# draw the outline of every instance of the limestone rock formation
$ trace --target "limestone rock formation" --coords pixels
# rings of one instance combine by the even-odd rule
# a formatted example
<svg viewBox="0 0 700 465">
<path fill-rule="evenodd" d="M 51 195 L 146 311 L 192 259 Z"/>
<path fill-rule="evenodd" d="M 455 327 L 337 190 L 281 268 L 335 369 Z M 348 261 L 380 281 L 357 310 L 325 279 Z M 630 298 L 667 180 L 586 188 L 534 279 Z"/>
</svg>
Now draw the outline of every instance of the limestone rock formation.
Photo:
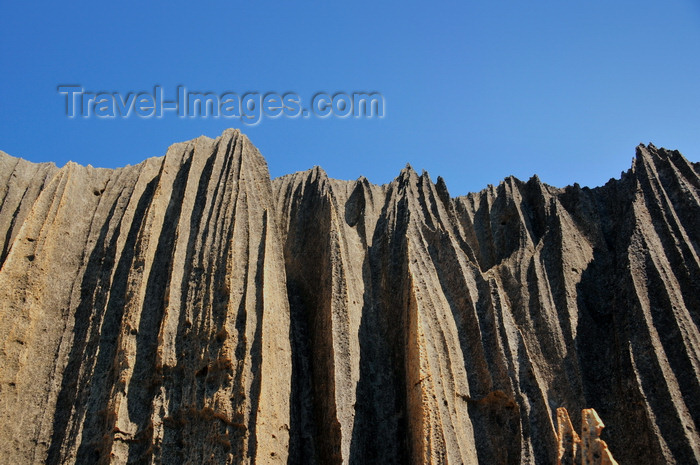
<svg viewBox="0 0 700 465">
<path fill-rule="evenodd" d="M 300 464 L 382 463 L 551 464 L 558 460 L 557 407 L 566 407 L 579 425 L 581 408 L 593 408 L 607 421 L 604 438 L 620 464 L 700 464 L 700 167 L 674 151 L 639 145 L 632 168 L 600 188 L 553 188 L 532 177 L 527 183 L 511 177 L 480 192 L 452 199 L 444 183 L 406 167 L 391 184 L 333 180 L 320 167 L 271 180 L 264 159 L 243 134 L 231 129 L 215 140 L 204 137 L 171 146 L 165 156 L 115 170 L 31 163 L 0 153 L 0 462 L 18 464 L 160 463 L 171 464 L 277 463 Z"/>
<path fill-rule="evenodd" d="M 593 409 L 582 409 L 582 424 L 581 429 L 583 437 L 579 437 L 572 425 L 566 408 L 560 407 L 557 411 L 557 433 L 559 444 L 557 465 L 618 465 L 618 462 L 614 459 L 605 442 L 599 438 L 605 425 Z"/>
</svg>

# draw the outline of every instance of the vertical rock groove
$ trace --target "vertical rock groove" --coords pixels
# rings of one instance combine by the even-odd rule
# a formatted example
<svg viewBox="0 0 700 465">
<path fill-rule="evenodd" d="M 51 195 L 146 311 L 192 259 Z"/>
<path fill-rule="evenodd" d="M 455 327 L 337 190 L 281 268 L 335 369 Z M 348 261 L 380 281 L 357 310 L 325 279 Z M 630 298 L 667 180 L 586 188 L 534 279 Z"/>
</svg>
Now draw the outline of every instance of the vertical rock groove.
<svg viewBox="0 0 700 465">
<path fill-rule="evenodd" d="M 35 164 L 0 153 L 0 454 L 2 463 L 327 464 L 546 464 L 558 460 L 557 408 L 564 407 L 573 415 L 566 425 L 582 423 L 581 410 L 594 408 L 606 422 L 603 438 L 619 463 L 700 464 L 700 168 L 677 152 L 640 144 L 630 170 L 600 188 L 550 187 L 535 177 L 526 182 L 511 177 L 480 192 L 453 198 L 441 177 L 435 182 L 408 166 L 387 185 L 330 179 L 320 167 L 271 180 L 264 158 L 240 131 L 228 130 L 215 140 L 204 137 L 171 146 L 165 156 L 115 170 L 69 165 Z"/>
</svg>

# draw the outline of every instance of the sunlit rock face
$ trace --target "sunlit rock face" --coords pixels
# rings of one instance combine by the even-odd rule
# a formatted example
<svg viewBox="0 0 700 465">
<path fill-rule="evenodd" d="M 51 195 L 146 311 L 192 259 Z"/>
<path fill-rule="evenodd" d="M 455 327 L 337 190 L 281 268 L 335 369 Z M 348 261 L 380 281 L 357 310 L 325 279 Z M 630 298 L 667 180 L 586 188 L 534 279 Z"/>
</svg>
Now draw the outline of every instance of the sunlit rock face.
<svg viewBox="0 0 700 465">
<path fill-rule="evenodd" d="M 566 407 L 578 426 L 583 408 L 594 408 L 607 425 L 602 435 L 619 464 L 700 464 L 700 167 L 674 151 L 639 145 L 631 170 L 600 188 L 553 188 L 532 177 L 527 183 L 511 177 L 478 193 L 452 198 L 444 183 L 406 167 L 391 184 L 333 180 L 320 167 L 271 180 L 264 159 L 244 135 L 229 129 L 216 139 L 201 138 L 171 146 L 165 156 L 115 170 L 69 165 L 34 164 L 0 153 L 0 462 L 18 464 L 160 463 L 171 464 L 285 463 L 296 464 L 386 463 L 549 464 L 558 461 L 557 407 Z"/>
</svg>

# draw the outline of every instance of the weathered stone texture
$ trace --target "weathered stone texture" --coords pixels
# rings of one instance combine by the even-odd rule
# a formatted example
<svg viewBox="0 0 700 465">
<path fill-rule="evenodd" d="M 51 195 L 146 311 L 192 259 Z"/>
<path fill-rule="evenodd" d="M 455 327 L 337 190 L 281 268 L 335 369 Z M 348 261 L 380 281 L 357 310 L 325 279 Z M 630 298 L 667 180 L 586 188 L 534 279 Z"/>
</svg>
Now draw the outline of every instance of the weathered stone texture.
<svg viewBox="0 0 700 465">
<path fill-rule="evenodd" d="M 604 425 L 594 409 L 582 409 L 582 416 L 581 437 L 575 432 L 566 408 L 560 407 L 557 411 L 557 433 L 559 444 L 557 465 L 618 465 L 604 441 L 600 438 Z"/>
<path fill-rule="evenodd" d="M 572 424 L 581 424 L 581 408 L 594 408 L 607 422 L 604 438 L 620 464 L 700 464 L 700 168 L 673 151 L 639 145 L 631 170 L 600 188 L 553 188 L 533 178 L 526 182 L 511 177 L 480 192 L 452 199 L 440 177 L 436 183 L 406 167 L 390 185 L 329 179 L 320 167 L 271 180 L 264 159 L 243 134 L 230 129 L 215 141 L 204 137 L 171 146 L 166 156 L 116 170 L 29 163 L 0 153 L 0 462 L 17 464 L 156 463 L 181 464 L 227 463 L 352 464 L 378 463 L 551 464 L 558 460 L 556 409 L 563 406 L 573 413 Z"/>
</svg>

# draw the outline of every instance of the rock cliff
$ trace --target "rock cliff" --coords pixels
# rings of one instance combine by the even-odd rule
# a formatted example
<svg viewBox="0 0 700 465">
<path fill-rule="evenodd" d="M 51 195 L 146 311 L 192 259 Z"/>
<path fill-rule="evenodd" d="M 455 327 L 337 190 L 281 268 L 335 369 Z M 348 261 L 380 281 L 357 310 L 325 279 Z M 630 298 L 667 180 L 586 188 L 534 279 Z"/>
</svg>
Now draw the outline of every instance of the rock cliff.
<svg viewBox="0 0 700 465">
<path fill-rule="evenodd" d="M 115 170 L 69 165 L 35 164 L 0 153 L 0 462 L 17 464 L 162 463 L 356 464 L 377 463 L 550 464 L 558 461 L 557 408 L 565 406 L 579 425 L 583 408 L 594 408 L 607 425 L 603 437 L 619 464 L 700 464 L 700 167 L 675 151 L 640 145 L 630 170 L 599 188 L 553 188 L 535 177 L 526 182 L 511 177 L 480 192 L 453 199 L 441 177 L 435 182 L 407 166 L 390 185 L 330 179 L 320 167 L 271 180 L 265 160 L 242 133 L 229 129 L 216 140 L 203 137 L 171 146 L 165 156 Z"/>
</svg>

